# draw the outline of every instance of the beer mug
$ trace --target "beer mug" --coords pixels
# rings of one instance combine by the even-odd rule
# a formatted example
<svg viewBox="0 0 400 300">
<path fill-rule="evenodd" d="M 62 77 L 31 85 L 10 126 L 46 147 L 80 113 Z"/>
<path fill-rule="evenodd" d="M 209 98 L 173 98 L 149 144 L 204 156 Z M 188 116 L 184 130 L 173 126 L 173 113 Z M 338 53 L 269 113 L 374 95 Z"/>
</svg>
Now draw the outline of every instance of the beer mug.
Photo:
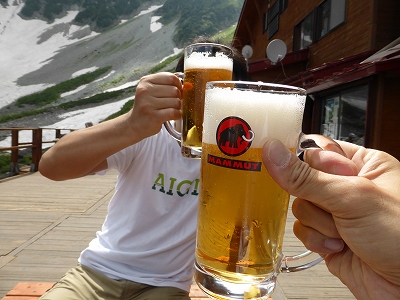
<svg viewBox="0 0 400 300">
<path fill-rule="evenodd" d="M 274 289 L 277 276 L 280 272 L 292 272 L 308 268 L 322 261 L 321 257 L 311 251 L 288 258 L 281 253 L 290 195 L 273 181 L 262 162 L 262 147 L 268 139 L 276 138 L 282 141 L 292 152 L 300 151 L 301 128 L 306 96 L 305 90 L 301 88 L 257 82 L 226 81 L 224 82 L 208 82 L 206 91 L 202 149 L 201 182 L 201 190 L 199 195 L 195 274 L 195 279 L 199 287 L 209 296 L 214 299 L 267 299 Z M 317 147 L 310 139 L 303 144 L 309 147 Z M 318 256 L 314 261 L 312 255 Z"/>
<path fill-rule="evenodd" d="M 169 133 L 176 139 L 181 142 L 181 147 L 182 155 L 186 157 L 197 158 L 201 157 L 204 106 L 205 88 L 207 82 L 221 80 L 232 80 L 233 65 L 232 50 L 228 47 L 223 45 L 211 43 L 197 43 L 186 47 L 184 53 L 184 73 L 183 77 L 182 110 L 183 115 L 182 124 L 182 133 L 177 132 L 169 122 L 165 122 L 164 125 Z"/>
</svg>

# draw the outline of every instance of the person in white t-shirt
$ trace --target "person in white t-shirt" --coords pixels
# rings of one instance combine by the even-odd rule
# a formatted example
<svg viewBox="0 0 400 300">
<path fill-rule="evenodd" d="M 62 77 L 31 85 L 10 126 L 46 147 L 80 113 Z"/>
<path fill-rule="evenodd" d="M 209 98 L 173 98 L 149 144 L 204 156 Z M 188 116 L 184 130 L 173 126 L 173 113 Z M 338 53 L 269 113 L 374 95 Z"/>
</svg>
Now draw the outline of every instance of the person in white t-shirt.
<svg viewBox="0 0 400 300">
<path fill-rule="evenodd" d="M 53 180 L 65 180 L 99 172 L 109 169 L 116 169 L 119 173 L 114 195 L 109 203 L 107 216 L 101 229 L 80 256 L 78 266 L 72 269 L 48 292 L 40 299 L 189 299 L 189 291 L 192 283 L 197 215 L 197 201 L 199 190 L 200 160 L 182 157 L 179 143 L 170 136 L 162 125 L 166 120 L 177 120 L 181 118 L 181 97 L 182 85 L 180 79 L 172 73 L 162 72 L 143 77 L 137 86 L 134 107 L 128 113 L 109 121 L 73 132 L 65 136 L 43 155 L 38 170 L 45 176 Z M 246 65 L 242 56 L 234 50 L 234 79 L 247 79 Z M 182 71 L 182 59 L 177 67 L 177 71 Z"/>
</svg>

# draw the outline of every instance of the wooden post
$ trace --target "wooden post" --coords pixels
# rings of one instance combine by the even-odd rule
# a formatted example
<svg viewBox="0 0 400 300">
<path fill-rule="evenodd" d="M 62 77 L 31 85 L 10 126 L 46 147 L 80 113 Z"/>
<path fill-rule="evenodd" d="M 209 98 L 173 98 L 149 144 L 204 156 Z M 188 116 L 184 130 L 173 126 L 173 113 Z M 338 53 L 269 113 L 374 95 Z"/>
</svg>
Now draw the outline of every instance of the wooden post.
<svg viewBox="0 0 400 300">
<path fill-rule="evenodd" d="M 11 163 L 10 172 L 13 174 L 11 175 L 17 174 L 19 173 L 18 162 L 18 149 L 15 149 L 11 150 Z M 11 132 L 11 145 L 12 147 L 16 146 L 19 146 L 19 129 L 12 129 Z"/>
<path fill-rule="evenodd" d="M 42 154 L 42 128 L 36 128 L 32 130 L 32 163 L 30 171 L 34 172 L 38 171 L 38 167 Z"/>
<path fill-rule="evenodd" d="M 56 129 L 56 133 L 55 137 L 56 139 L 60 139 L 61 137 L 61 130 L 60 129 Z"/>
</svg>

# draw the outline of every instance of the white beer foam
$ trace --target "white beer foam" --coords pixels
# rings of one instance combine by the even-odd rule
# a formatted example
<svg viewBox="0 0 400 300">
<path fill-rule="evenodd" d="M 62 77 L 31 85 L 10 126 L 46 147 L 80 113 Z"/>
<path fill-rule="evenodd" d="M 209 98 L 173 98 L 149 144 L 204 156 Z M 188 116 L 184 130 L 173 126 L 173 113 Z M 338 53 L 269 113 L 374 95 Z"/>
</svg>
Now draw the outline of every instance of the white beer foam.
<svg viewBox="0 0 400 300">
<path fill-rule="evenodd" d="M 296 148 L 299 135 L 301 132 L 301 128 L 306 95 L 302 96 L 290 94 L 274 94 L 262 92 L 256 92 L 239 90 L 227 88 L 216 88 L 206 91 L 203 132 L 203 141 L 212 144 L 216 144 L 216 133 L 219 123 L 225 118 L 231 116 L 239 117 L 247 122 L 255 134 L 255 138 L 252 142 L 252 147 L 261 148 L 268 139 L 275 138 L 280 140 L 289 148 Z"/>
<path fill-rule="evenodd" d="M 231 71 L 233 70 L 233 60 L 224 54 L 222 53 L 216 53 L 216 57 L 211 57 L 207 56 L 203 53 L 193 52 L 190 56 L 185 58 L 184 65 L 184 70 L 191 69 L 225 69 Z"/>
</svg>

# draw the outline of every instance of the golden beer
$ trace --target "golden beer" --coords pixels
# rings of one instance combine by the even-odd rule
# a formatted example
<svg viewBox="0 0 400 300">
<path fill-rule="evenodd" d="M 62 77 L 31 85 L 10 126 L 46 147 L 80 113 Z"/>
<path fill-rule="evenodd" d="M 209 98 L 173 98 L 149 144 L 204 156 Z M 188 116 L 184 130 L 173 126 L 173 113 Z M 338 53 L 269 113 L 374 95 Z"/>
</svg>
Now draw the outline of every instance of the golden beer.
<svg viewBox="0 0 400 300">
<path fill-rule="evenodd" d="M 233 62 L 231 49 L 225 46 L 211 43 L 192 44 L 185 48 L 184 73 L 184 79 L 182 101 L 183 122 L 182 123 L 182 153 L 184 156 L 187 152 L 189 157 L 196 157 L 196 155 L 191 156 L 191 149 L 197 151 L 201 151 L 205 91 L 206 83 L 210 81 L 228 80 L 232 80 Z"/>
<path fill-rule="evenodd" d="M 185 75 L 183 91 L 183 102 L 182 106 L 183 114 L 183 120 L 182 137 L 183 145 L 197 149 L 201 149 L 203 125 L 205 89 L 206 83 L 210 81 L 225 80 L 232 80 L 232 70 L 226 69 L 215 69 L 217 68 L 204 69 L 198 68 L 200 69 L 191 69 L 185 70 Z"/>
<path fill-rule="evenodd" d="M 201 192 L 199 202 L 196 260 L 201 265 L 209 272 L 228 278 L 233 281 L 243 281 L 245 277 L 254 276 L 255 280 L 260 280 L 269 274 L 273 272 L 281 251 L 289 199 L 289 195 L 274 182 L 262 164 L 260 171 L 250 171 L 241 169 L 239 163 L 237 169 L 226 167 L 228 165 L 233 165 L 229 156 L 222 154 L 217 145 L 204 143 L 202 150 Z M 244 155 L 240 156 L 240 161 L 253 162 L 261 162 L 261 148 L 250 148 Z"/>
<path fill-rule="evenodd" d="M 305 94 L 299 95 L 297 90 L 292 93 L 279 91 L 279 86 L 275 86 L 273 91 L 263 89 L 263 83 L 237 82 L 216 83 L 207 83 L 205 102 L 201 174 L 201 188 L 199 196 L 195 278 L 201 278 L 197 283 L 203 288 L 203 284 L 211 284 L 203 289 L 209 296 L 218 295 L 222 290 L 212 292 L 214 280 L 220 282 L 216 285 L 221 287 L 221 282 L 230 282 L 224 287 L 227 294 L 244 295 L 239 292 L 245 282 L 250 284 L 250 294 L 255 291 L 255 295 L 265 295 L 269 293 L 266 288 L 256 284 L 276 275 L 282 256 L 282 246 L 289 200 L 289 194 L 279 187 L 269 175 L 262 162 L 262 147 L 267 140 L 273 138 L 280 139 L 292 152 L 296 149 L 301 128 L 305 99 Z M 232 284 L 238 284 L 237 288 L 232 288 Z"/>
</svg>

